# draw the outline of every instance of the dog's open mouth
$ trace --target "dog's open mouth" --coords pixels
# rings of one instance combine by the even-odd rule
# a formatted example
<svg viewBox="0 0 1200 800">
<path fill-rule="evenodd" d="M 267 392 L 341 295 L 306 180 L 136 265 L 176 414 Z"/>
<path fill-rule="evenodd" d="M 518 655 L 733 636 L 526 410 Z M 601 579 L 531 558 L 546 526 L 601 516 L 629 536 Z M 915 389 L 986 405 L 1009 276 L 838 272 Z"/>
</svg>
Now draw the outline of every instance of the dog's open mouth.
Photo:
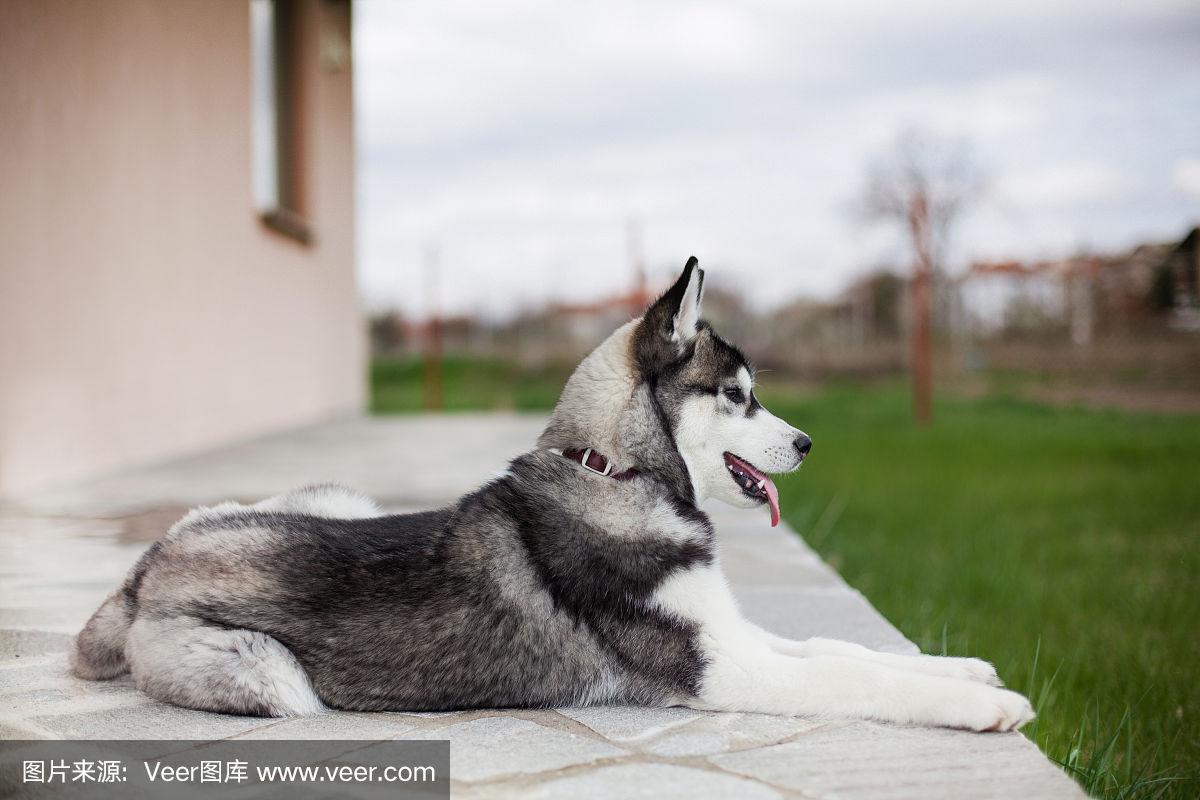
<svg viewBox="0 0 1200 800">
<path fill-rule="evenodd" d="M 724 460 L 732 478 L 739 486 L 744 494 L 749 497 L 769 504 L 772 528 L 778 524 L 780 517 L 778 497 L 778 490 L 769 476 L 743 459 L 729 452 L 724 452 Z"/>
</svg>

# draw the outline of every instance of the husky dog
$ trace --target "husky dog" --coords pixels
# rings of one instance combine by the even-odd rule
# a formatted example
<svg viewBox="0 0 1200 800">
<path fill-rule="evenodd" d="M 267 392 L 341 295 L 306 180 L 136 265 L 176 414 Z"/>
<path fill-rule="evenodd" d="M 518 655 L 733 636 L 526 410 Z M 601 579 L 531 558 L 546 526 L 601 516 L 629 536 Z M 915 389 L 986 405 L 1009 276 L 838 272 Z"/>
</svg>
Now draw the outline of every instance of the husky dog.
<svg viewBox="0 0 1200 800">
<path fill-rule="evenodd" d="M 1026 698 L 1000 688 L 992 666 L 975 659 L 883 654 L 852 643 L 820 639 L 788 641 L 744 620 L 723 576 L 712 524 L 697 505 L 708 497 L 746 508 L 768 505 L 773 523 L 779 520 L 778 494 L 769 474 L 795 471 L 810 451 L 810 437 L 769 413 L 755 398 L 751 362 L 700 319 L 703 273 L 692 258 L 675 284 L 639 318 L 621 327 L 585 359 L 569 379 L 536 449 L 514 459 L 504 474 L 446 509 L 384 516 L 371 500 L 336 485 L 305 488 L 249 506 L 232 503 L 193 510 L 150 548 L 77 637 L 71 667 L 80 678 L 107 679 L 130 671 L 139 689 L 162 701 L 213 712 L 278 716 L 313 714 L 326 709 L 408 711 L 613 704 L 634 704 L 791 715 L 830 715 L 985 731 L 1014 729 L 1034 717 Z"/>
</svg>

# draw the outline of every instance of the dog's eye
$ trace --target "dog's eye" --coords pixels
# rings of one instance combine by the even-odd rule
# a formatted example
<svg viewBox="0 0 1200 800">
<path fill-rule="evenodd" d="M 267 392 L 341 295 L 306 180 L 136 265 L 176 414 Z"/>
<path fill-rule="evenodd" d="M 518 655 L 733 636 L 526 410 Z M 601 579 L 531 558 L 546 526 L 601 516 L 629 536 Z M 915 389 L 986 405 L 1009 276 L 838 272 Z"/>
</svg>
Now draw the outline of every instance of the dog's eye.
<svg viewBox="0 0 1200 800">
<path fill-rule="evenodd" d="M 745 397 L 743 391 L 738 387 L 725 388 L 723 392 L 726 398 L 735 404 L 740 405 L 745 401 Z"/>
</svg>

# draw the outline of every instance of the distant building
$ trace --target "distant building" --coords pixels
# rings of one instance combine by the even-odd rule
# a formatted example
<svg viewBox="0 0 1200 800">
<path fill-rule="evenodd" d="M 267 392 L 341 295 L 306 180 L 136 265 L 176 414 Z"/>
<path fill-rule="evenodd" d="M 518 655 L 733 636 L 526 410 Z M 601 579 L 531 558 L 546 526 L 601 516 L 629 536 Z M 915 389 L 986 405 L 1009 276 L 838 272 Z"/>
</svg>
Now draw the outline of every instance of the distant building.
<svg viewBox="0 0 1200 800">
<path fill-rule="evenodd" d="M 1155 275 L 1152 302 L 1155 307 L 1169 313 L 1171 326 L 1177 329 L 1192 331 L 1200 330 L 1200 227 L 1192 229 L 1184 239 L 1169 249 Z"/>
<path fill-rule="evenodd" d="M 892 374 L 904 367 L 907 351 L 907 329 L 909 313 L 909 282 L 888 269 L 878 269 L 854 281 L 836 298 L 826 301 L 798 298 L 777 309 L 759 322 L 757 335 L 749 340 L 759 352 L 754 357 L 767 366 L 807 379 L 818 379 L 833 375 L 857 375 L 864 376 Z"/>
<path fill-rule="evenodd" d="M 1047 321 L 1065 320 L 1067 305 L 1067 288 L 1062 272 L 1053 265 L 1044 263 L 1029 265 L 1011 262 L 975 263 L 958 281 L 959 298 L 965 323 L 972 332 L 988 335 L 1016 328 L 1042 325 Z"/>
<path fill-rule="evenodd" d="M 5 4 L 0 36 L 0 242 L 0 495 L 199 450 L 361 409 L 364 399 L 366 339 L 354 279 L 354 161 L 350 5 L 336 0 L 144 1 L 13 0 Z"/>
<path fill-rule="evenodd" d="M 552 303 L 547 312 L 550 318 L 556 322 L 556 327 L 574 343 L 591 347 L 600 342 L 618 327 L 643 313 L 647 300 L 647 294 L 639 289 L 628 293 L 614 295 L 594 301 L 573 303 L 564 302 Z"/>
<path fill-rule="evenodd" d="M 979 262 L 955 281 L 957 297 L 956 329 L 985 337 L 1004 333 L 1066 331 L 1076 343 L 1090 342 L 1096 334 L 1126 332 L 1161 324 L 1168 315 L 1174 327 L 1188 328 L 1196 307 L 1197 229 L 1193 229 L 1182 241 L 1139 245 L 1128 252 L 1112 255 L 1085 255 L 1026 264 L 1018 262 Z"/>
</svg>

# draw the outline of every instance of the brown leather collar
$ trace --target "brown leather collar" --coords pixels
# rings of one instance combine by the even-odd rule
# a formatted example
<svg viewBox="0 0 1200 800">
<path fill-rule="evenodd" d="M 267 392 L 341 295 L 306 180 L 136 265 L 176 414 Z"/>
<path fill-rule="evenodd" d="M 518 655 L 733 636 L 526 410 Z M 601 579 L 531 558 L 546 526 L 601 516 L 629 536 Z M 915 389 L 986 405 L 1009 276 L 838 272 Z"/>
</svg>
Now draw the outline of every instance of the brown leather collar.
<svg viewBox="0 0 1200 800">
<path fill-rule="evenodd" d="M 612 465 L 608 458 L 590 448 L 581 450 L 573 449 L 562 451 L 562 456 L 580 464 L 586 469 L 603 476 L 607 476 L 619 481 L 627 481 L 637 476 L 640 472 L 634 467 L 619 473 L 612 473 Z"/>
</svg>

